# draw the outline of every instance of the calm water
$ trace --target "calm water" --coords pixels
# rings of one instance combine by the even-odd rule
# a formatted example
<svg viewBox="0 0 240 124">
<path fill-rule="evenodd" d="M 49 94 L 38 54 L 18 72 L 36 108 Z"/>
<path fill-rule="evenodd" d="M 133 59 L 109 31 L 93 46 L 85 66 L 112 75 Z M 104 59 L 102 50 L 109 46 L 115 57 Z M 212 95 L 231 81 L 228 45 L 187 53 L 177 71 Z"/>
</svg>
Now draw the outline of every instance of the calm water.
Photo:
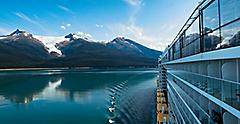
<svg viewBox="0 0 240 124">
<path fill-rule="evenodd" d="M 0 123 L 3 124 L 80 124 L 103 124 L 111 122 L 120 123 L 134 123 L 138 124 L 143 123 L 153 123 L 154 117 L 155 84 L 157 73 L 156 71 L 149 69 L 139 69 L 117 70 L 57 70 L 15 71 L 0 71 Z"/>
</svg>

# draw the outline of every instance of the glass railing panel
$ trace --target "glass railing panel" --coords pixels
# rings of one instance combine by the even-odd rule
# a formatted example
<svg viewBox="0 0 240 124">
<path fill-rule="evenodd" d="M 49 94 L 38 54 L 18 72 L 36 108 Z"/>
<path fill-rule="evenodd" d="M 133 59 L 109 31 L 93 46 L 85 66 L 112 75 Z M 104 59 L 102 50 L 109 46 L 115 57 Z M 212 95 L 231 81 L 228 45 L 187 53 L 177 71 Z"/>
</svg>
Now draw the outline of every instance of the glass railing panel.
<svg viewBox="0 0 240 124">
<path fill-rule="evenodd" d="M 217 47 L 225 48 L 229 47 L 238 46 L 240 45 L 240 20 L 239 20 L 237 21 L 236 21 L 223 27 L 222 27 L 221 31 L 221 35 L 222 41 Z"/>
<path fill-rule="evenodd" d="M 181 89 L 179 86 L 178 87 L 176 83 L 172 82 L 171 82 L 174 87 L 181 96 L 191 109 L 195 115 L 197 117 L 198 117 L 201 122 L 201 123 L 205 123 L 207 122 L 209 124 L 214 124 L 213 120 L 212 120 L 208 114 L 209 113 L 207 113 L 193 100 L 188 94 L 183 91 L 185 91 L 189 89 L 191 88 L 189 88 L 187 89 L 186 85 L 184 89 L 186 90 Z M 188 117 L 191 117 L 190 112 L 187 113 Z"/>
<path fill-rule="evenodd" d="M 169 91 L 173 99 L 175 99 L 175 103 L 178 108 L 180 112 L 182 117 L 183 117 L 183 120 L 188 124 L 192 123 L 197 124 L 197 121 L 195 119 L 192 121 L 191 122 L 192 119 L 190 121 L 190 118 L 194 118 L 195 117 L 189 116 L 186 114 L 190 112 L 189 111 L 185 105 L 186 104 L 183 104 L 182 100 L 179 98 L 175 90 L 171 87 L 171 89 Z"/>
<path fill-rule="evenodd" d="M 239 110 L 240 110 L 240 95 L 239 93 L 240 89 L 240 85 L 236 83 L 230 83 L 227 81 L 222 81 L 222 100 L 226 103 L 230 105 Z"/>
<path fill-rule="evenodd" d="M 240 17 L 240 1 L 238 0 L 220 0 L 220 9 L 221 19 L 221 23 L 222 25 L 227 23 L 231 21 Z"/>
<path fill-rule="evenodd" d="M 219 28 L 219 20 L 218 5 L 218 0 L 216 0 L 212 2 L 208 7 L 203 10 L 203 23 L 204 27 L 208 27 L 206 28 L 213 30 L 217 28 L 218 26 Z M 204 33 L 208 32 L 209 31 L 204 29 Z"/>
<path fill-rule="evenodd" d="M 203 41 L 204 49 L 202 50 L 206 51 L 210 51 L 218 49 L 220 49 L 220 47 L 218 47 L 218 44 L 222 43 L 221 42 L 219 30 L 212 31 L 211 29 L 204 29 L 206 30 L 210 30 L 209 33 L 208 33 L 204 35 L 203 36 Z"/>
<path fill-rule="evenodd" d="M 174 54 L 174 60 L 178 59 L 179 57 L 180 59 L 180 51 L 176 51 Z"/>
</svg>

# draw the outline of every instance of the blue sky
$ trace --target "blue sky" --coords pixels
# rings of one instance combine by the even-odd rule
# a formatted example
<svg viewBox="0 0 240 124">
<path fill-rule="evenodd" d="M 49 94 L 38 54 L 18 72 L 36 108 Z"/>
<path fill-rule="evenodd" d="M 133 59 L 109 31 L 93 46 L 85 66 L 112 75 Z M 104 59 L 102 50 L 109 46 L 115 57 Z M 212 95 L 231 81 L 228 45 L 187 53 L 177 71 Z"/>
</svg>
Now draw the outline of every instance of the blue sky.
<svg viewBox="0 0 240 124">
<path fill-rule="evenodd" d="M 0 35 L 9 33 L 18 28 L 36 35 L 49 36 L 63 36 L 72 32 L 83 32 L 95 40 L 110 40 L 118 36 L 123 36 L 137 41 L 142 44 L 155 49 L 162 50 L 169 44 L 193 10 L 197 5 L 199 0 L 1 0 L 0 11 Z"/>
</svg>

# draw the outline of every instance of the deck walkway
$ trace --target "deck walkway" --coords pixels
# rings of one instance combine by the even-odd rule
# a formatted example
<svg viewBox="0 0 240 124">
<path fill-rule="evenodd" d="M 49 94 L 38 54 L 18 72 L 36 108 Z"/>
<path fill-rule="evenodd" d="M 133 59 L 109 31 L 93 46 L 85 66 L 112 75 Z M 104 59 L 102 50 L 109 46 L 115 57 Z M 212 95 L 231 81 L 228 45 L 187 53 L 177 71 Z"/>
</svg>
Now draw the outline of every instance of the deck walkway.
<svg viewBox="0 0 240 124">
<path fill-rule="evenodd" d="M 157 89 L 157 124 L 167 124 L 168 120 L 168 108 L 166 96 L 167 95 L 166 92 L 160 90 L 162 89 L 158 88 Z"/>
</svg>

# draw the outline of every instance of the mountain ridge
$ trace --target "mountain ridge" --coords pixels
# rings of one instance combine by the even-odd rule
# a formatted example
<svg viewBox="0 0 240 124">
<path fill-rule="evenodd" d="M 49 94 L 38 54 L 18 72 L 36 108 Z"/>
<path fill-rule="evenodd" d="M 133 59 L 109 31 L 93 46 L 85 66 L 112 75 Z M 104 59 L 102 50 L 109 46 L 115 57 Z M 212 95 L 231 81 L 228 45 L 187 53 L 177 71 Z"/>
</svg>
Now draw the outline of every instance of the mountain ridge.
<svg viewBox="0 0 240 124">
<path fill-rule="evenodd" d="M 63 41 L 59 41 L 53 45 L 58 50 L 58 52 L 49 50 L 50 48 L 46 46 L 46 43 L 36 38 L 31 34 L 24 31 L 18 29 L 9 35 L 1 36 L 0 39 L 0 52 L 1 50 L 0 59 L 0 68 L 11 67 L 84 67 L 110 67 L 133 66 L 157 66 L 157 59 L 161 53 L 160 51 L 154 50 L 146 47 L 136 42 L 129 39 L 125 39 L 124 37 L 118 37 L 106 43 L 92 41 L 87 38 L 81 37 L 74 33 L 71 33 L 63 38 Z M 14 60 L 23 61 L 19 63 L 14 62 Z M 11 61 L 6 58 L 12 58 Z M 23 57 L 25 59 L 19 59 Z M 58 53 L 61 51 L 61 54 Z"/>
</svg>

